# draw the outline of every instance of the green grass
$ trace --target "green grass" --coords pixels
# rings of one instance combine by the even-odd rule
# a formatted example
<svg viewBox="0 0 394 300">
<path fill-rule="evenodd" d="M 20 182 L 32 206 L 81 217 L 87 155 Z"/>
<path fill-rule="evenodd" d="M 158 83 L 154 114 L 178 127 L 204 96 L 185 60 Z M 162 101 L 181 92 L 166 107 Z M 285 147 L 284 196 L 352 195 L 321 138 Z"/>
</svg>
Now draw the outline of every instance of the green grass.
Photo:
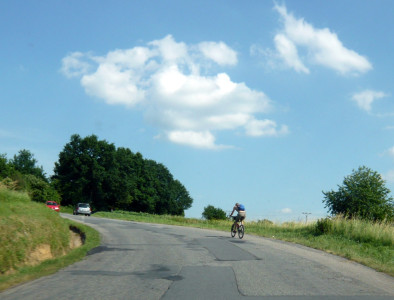
<svg viewBox="0 0 394 300">
<path fill-rule="evenodd" d="M 64 267 L 82 259 L 89 250 L 99 245 L 100 239 L 98 232 L 87 226 L 61 218 L 58 213 L 51 210 L 42 203 L 32 202 L 27 194 L 8 190 L 4 188 L 0 188 L 0 291 L 20 283 L 53 273 Z M 29 254 L 38 246 L 44 244 L 49 245 L 52 254 L 54 258 L 47 260 L 37 265 L 31 265 Z M 69 242 L 70 240 L 70 226 L 74 226 L 80 229 L 86 236 L 86 241 L 84 245 L 71 251 Z"/>
<path fill-rule="evenodd" d="M 332 220 L 328 219 L 329 227 L 326 232 L 317 231 L 317 223 L 311 223 L 307 224 L 298 222 L 289 222 L 281 224 L 276 224 L 268 221 L 250 222 L 245 222 L 245 231 L 247 236 L 249 234 L 282 240 L 303 245 L 328 252 L 360 263 L 390 275 L 394 277 L 394 229 L 392 224 L 388 223 L 374 223 L 361 220 L 348 220 L 340 217 Z M 218 221 L 211 221 L 174 216 L 162 215 L 153 215 L 142 213 L 117 211 L 113 212 L 98 212 L 94 216 L 141 222 L 165 224 L 230 231 L 231 221 L 226 220 Z"/>
</svg>

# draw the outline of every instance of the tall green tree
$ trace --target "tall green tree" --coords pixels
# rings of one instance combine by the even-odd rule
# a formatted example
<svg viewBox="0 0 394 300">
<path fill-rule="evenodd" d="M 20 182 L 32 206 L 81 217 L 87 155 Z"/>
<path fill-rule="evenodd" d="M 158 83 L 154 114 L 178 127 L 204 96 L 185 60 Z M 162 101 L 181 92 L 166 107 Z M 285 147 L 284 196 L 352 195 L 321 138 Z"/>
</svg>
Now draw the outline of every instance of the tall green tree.
<svg viewBox="0 0 394 300">
<path fill-rule="evenodd" d="M 34 155 L 28 150 L 24 149 L 19 151 L 17 155 L 14 155 L 13 159 L 10 162 L 16 171 L 18 171 L 23 174 L 27 174 L 34 175 L 46 181 L 47 181 L 44 171 L 42 166 L 37 166 L 37 161 L 34 157 Z"/>
<path fill-rule="evenodd" d="M 128 211 L 132 209 L 132 204 L 134 197 L 133 191 L 134 191 L 136 187 L 136 183 L 135 176 L 131 176 L 135 173 L 135 155 L 130 149 L 124 148 L 118 148 L 116 151 L 116 176 L 114 176 L 113 187 L 116 191 L 117 195 L 110 204 L 110 208 L 115 209 L 119 209 Z"/>
<path fill-rule="evenodd" d="M 343 184 L 339 186 L 337 191 L 333 191 L 323 192 L 324 196 L 323 202 L 331 214 L 335 215 L 342 214 L 351 218 L 356 217 L 375 221 L 379 221 L 387 219 L 392 220 L 394 215 L 393 199 L 390 195 L 390 190 L 385 186 L 385 182 L 382 178 L 380 174 L 364 166 L 358 168 L 358 170 L 353 170 L 352 174 L 344 178 Z"/>
<path fill-rule="evenodd" d="M 99 141 L 96 135 L 92 135 L 82 139 L 79 135 L 73 135 L 70 141 L 59 155 L 59 160 L 55 164 L 54 175 L 54 179 L 57 183 L 57 187 L 60 191 L 63 198 L 63 205 L 76 204 L 74 203 L 85 202 L 93 204 L 96 209 L 106 209 L 117 196 L 114 183 L 116 174 L 115 151 L 115 146 L 105 141 Z"/>
<path fill-rule="evenodd" d="M 117 148 L 112 144 L 100 140 L 94 135 L 82 138 L 78 135 L 73 135 L 70 141 L 59 155 L 59 160 L 55 164 L 55 173 L 52 180 L 56 185 L 62 196 L 62 204 L 67 205 L 82 202 L 87 202 L 97 209 L 119 209 L 161 214 L 183 215 L 185 209 L 190 208 L 193 201 L 186 189 L 179 181 L 173 179 L 172 175 L 165 166 L 152 160 L 144 159 L 140 152 L 135 154 L 126 148 Z"/>
</svg>

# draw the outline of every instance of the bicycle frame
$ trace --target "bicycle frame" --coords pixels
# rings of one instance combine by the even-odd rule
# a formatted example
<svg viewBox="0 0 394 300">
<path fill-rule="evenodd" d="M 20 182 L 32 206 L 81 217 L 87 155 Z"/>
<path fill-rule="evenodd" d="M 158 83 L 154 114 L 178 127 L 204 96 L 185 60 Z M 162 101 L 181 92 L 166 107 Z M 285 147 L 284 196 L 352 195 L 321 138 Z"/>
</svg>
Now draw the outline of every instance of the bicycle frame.
<svg viewBox="0 0 394 300">
<path fill-rule="evenodd" d="M 238 231 L 238 236 L 241 240 L 243 238 L 244 234 L 244 226 L 242 220 L 240 220 L 236 221 L 236 217 L 232 217 L 234 221 L 231 227 L 231 235 L 233 238 Z"/>
</svg>

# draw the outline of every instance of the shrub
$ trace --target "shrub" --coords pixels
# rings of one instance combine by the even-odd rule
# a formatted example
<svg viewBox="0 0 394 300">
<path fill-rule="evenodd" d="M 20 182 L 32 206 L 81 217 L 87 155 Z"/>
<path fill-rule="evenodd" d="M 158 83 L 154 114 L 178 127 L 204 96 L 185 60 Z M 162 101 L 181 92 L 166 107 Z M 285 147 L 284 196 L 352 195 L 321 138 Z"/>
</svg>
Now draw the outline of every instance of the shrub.
<svg viewBox="0 0 394 300">
<path fill-rule="evenodd" d="M 39 178 L 34 175 L 25 175 L 24 177 L 27 184 L 28 188 L 27 188 L 29 195 L 33 201 L 39 202 L 54 201 L 60 203 L 60 197 L 56 190 L 49 185 L 51 184 L 49 184 L 40 178 Z"/>
<path fill-rule="evenodd" d="M 261 220 L 259 220 L 258 219 L 257 224 L 262 225 L 272 225 L 274 224 L 271 220 L 265 219 Z"/>
<path fill-rule="evenodd" d="M 207 220 L 222 220 L 226 219 L 226 212 L 219 208 L 215 208 L 214 206 L 210 205 L 208 205 L 208 206 L 204 208 L 204 212 L 202 214 L 203 218 Z"/>
<path fill-rule="evenodd" d="M 318 234 L 326 234 L 331 232 L 333 227 L 333 222 L 331 219 L 327 218 L 322 218 L 317 221 L 315 225 L 315 232 Z"/>
</svg>

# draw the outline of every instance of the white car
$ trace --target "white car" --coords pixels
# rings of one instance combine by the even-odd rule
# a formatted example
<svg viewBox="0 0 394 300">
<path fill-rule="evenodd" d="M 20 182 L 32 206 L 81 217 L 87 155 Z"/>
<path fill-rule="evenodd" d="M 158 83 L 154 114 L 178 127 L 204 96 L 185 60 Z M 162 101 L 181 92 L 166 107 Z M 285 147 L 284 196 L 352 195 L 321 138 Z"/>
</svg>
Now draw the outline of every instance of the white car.
<svg viewBox="0 0 394 300">
<path fill-rule="evenodd" d="M 82 214 L 86 216 L 90 216 L 92 212 L 91 211 L 90 205 L 87 203 L 78 203 L 75 207 L 74 211 L 73 212 L 74 215 Z"/>
</svg>

